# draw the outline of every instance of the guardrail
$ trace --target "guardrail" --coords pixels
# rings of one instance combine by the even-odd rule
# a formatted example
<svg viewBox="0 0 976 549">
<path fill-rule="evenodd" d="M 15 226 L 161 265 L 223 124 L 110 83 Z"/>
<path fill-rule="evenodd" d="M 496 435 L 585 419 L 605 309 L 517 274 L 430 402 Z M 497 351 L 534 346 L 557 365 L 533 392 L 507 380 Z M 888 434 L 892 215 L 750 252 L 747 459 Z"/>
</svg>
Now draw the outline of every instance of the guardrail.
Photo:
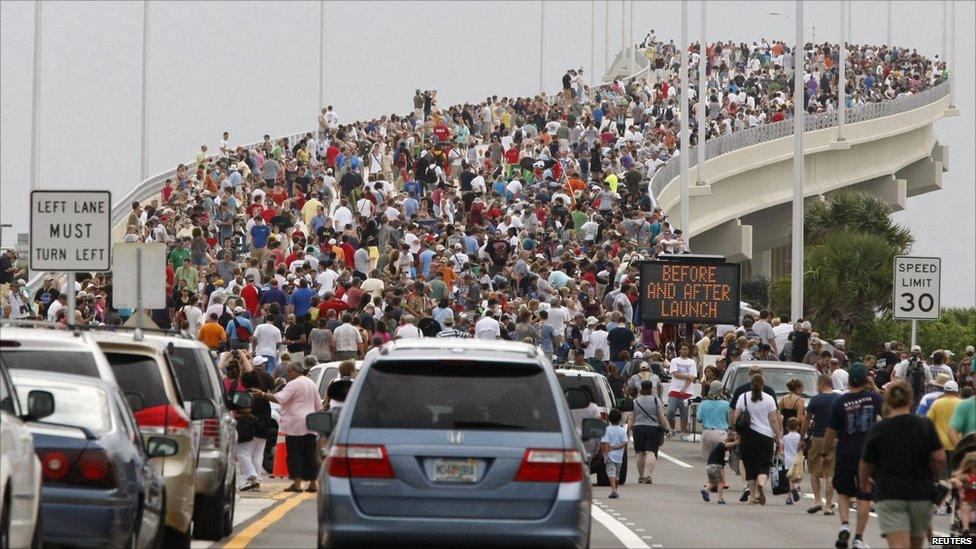
<svg viewBox="0 0 976 549">
<path fill-rule="evenodd" d="M 757 126 L 705 141 L 705 161 L 747 147 L 791 136 L 793 135 L 793 119 L 789 118 L 781 121 Z M 949 82 L 946 81 L 911 96 L 893 100 L 866 104 L 846 109 L 846 123 L 851 124 L 898 114 L 924 106 L 943 98 L 949 94 Z M 680 157 L 674 156 L 651 177 L 651 198 L 655 201 L 664 187 L 680 174 Z M 805 115 L 805 133 L 837 126 L 837 111 Z M 691 147 L 689 151 L 689 166 L 695 166 L 698 160 L 699 147 Z"/>
</svg>

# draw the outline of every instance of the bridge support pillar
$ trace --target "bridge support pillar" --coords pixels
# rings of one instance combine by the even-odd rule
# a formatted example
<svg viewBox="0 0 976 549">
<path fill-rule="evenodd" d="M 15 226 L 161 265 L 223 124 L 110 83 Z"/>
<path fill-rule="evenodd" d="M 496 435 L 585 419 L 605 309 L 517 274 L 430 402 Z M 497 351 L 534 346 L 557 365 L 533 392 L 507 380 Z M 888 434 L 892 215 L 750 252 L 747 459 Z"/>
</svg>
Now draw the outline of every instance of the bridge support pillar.
<svg viewBox="0 0 976 549">
<path fill-rule="evenodd" d="M 753 232 L 752 226 L 743 224 L 737 219 L 726 222 L 699 235 L 694 236 L 691 240 L 690 247 L 695 253 L 723 255 L 730 262 L 741 262 L 752 258 Z"/>
</svg>

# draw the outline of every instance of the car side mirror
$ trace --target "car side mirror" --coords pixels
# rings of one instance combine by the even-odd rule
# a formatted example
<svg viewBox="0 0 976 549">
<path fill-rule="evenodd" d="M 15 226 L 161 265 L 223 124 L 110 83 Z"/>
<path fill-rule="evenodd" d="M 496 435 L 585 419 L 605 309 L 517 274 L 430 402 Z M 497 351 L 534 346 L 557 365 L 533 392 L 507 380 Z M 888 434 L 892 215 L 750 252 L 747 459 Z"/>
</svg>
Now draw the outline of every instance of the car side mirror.
<svg viewBox="0 0 976 549">
<path fill-rule="evenodd" d="M 179 448 L 178 444 L 174 439 L 166 437 L 154 436 L 148 439 L 146 446 L 146 453 L 149 458 L 164 457 L 169 457 L 177 454 Z"/>
<path fill-rule="evenodd" d="M 565 392 L 565 396 L 570 409 L 581 409 L 589 407 L 589 399 L 583 391 L 578 389 L 567 389 Z"/>
<path fill-rule="evenodd" d="M 54 395 L 50 392 L 42 390 L 33 390 L 28 393 L 27 403 L 28 415 L 28 420 L 35 421 L 47 417 L 53 414 L 55 410 L 55 404 Z"/>
<path fill-rule="evenodd" d="M 634 405 L 632 400 L 627 398 L 621 398 L 617 399 L 616 406 L 617 409 L 623 412 L 632 412 L 634 409 Z"/>
<path fill-rule="evenodd" d="M 587 440 L 600 439 L 602 438 L 606 430 L 607 424 L 603 420 L 595 418 L 586 418 L 582 420 L 581 431 L 581 439 L 585 441 Z"/>
<path fill-rule="evenodd" d="M 310 430 L 324 436 L 328 436 L 331 434 L 333 427 L 333 419 L 332 415 L 326 412 L 314 412 L 306 415 L 306 427 Z"/>
<path fill-rule="evenodd" d="M 124 395 L 128 404 L 130 408 L 133 413 L 141 411 L 145 408 L 145 401 L 142 395 L 138 393 L 126 392 Z"/>
<path fill-rule="evenodd" d="M 216 409 L 212 401 L 208 399 L 199 398 L 191 401 L 191 411 L 190 416 L 193 421 L 198 420 L 211 419 L 216 417 Z"/>
</svg>

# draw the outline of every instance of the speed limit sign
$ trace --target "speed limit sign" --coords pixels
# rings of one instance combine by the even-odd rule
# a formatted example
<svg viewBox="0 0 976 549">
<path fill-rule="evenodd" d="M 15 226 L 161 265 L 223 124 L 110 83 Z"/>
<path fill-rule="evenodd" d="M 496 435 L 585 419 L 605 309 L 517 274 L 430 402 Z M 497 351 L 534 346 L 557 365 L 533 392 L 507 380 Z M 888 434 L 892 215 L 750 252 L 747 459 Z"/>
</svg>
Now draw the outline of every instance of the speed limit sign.
<svg viewBox="0 0 976 549">
<path fill-rule="evenodd" d="M 893 303 L 893 317 L 897 319 L 916 320 L 931 320 L 938 319 L 940 315 L 940 288 L 941 258 L 924 257 L 898 256 L 894 258 Z"/>
</svg>

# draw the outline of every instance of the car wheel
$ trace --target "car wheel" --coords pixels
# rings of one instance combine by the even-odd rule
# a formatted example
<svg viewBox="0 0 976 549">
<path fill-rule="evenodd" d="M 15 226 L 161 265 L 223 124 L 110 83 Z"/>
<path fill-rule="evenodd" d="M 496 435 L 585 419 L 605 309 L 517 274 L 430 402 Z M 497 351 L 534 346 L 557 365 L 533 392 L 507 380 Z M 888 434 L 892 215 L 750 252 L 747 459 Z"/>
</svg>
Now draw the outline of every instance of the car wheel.
<svg viewBox="0 0 976 549">
<path fill-rule="evenodd" d="M 189 549 L 191 543 L 190 528 L 188 528 L 186 532 L 181 532 L 170 526 L 166 526 L 165 529 L 163 542 L 163 546 L 169 549 Z"/>
<path fill-rule="evenodd" d="M 227 515 L 224 525 L 223 535 L 228 536 L 232 534 L 233 530 L 234 515 L 236 510 L 236 485 L 232 483 L 229 491 L 228 500 L 228 505 L 229 509 Z M 236 478 L 236 471 L 231 475 L 231 479 Z"/>
<path fill-rule="evenodd" d="M 10 488 L 8 485 L 5 491 L 6 495 L 4 498 L 2 515 L 0 515 L 0 549 L 9 549 L 10 545 L 9 534 L 11 530 L 10 527 Z"/>
<path fill-rule="evenodd" d="M 197 496 L 195 500 L 193 519 L 193 535 L 194 539 L 217 541 L 223 538 L 227 522 L 226 501 L 227 486 L 223 483 L 211 497 Z"/>
</svg>

